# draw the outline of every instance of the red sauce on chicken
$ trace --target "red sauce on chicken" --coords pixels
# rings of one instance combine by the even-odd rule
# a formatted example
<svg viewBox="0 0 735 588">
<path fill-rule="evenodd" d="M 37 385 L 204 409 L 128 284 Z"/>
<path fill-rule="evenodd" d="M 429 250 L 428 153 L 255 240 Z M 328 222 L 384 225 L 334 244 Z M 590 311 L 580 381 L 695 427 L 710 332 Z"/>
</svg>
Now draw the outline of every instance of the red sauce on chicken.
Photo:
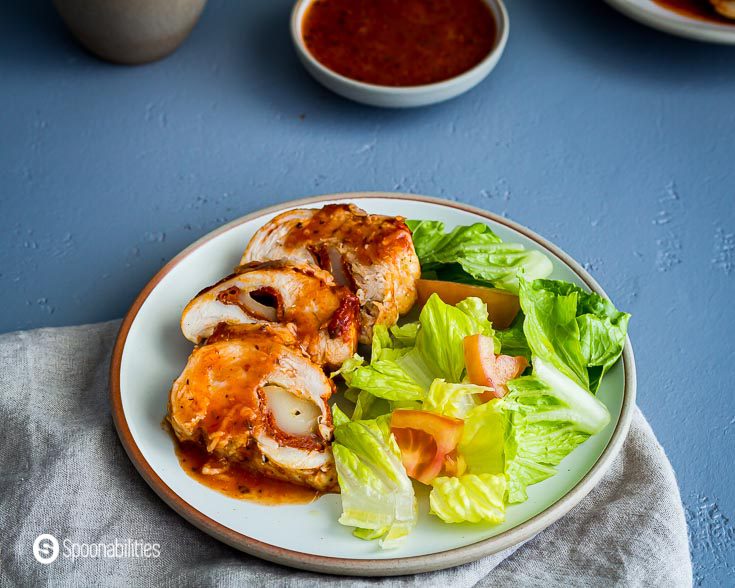
<svg viewBox="0 0 735 588">
<path fill-rule="evenodd" d="M 728 19 L 717 12 L 708 0 L 652 0 L 657 4 L 679 14 L 697 19 L 725 24 L 735 25 L 735 20 Z"/>
<path fill-rule="evenodd" d="M 496 36 L 496 24 L 489 8 L 483 0 L 317 0 L 309 7 L 303 22 L 303 35 L 307 48 L 318 61 L 335 72 L 358 81 L 385 86 L 413 86 L 434 83 L 454 77 L 470 69 L 482 61 L 494 47 Z"/>
</svg>

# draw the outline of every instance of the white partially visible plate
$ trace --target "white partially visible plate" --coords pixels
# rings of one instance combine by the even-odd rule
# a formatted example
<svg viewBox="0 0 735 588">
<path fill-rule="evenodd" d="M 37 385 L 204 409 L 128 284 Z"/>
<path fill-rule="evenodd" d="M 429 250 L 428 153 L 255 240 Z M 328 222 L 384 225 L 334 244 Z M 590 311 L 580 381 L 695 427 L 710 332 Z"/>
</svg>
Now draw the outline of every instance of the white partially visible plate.
<svg viewBox="0 0 735 588">
<path fill-rule="evenodd" d="M 730 24 L 704 20 L 682 14 L 658 4 L 650 0 L 604 0 L 610 5 L 629 17 L 647 26 L 675 35 L 705 42 L 727 44 L 735 44 L 735 20 Z"/>
<path fill-rule="evenodd" d="M 416 573 L 455 566 L 504 549 L 528 539 L 563 516 L 597 484 L 621 448 L 630 423 L 635 402 L 635 367 L 631 345 L 627 341 L 621 362 L 609 372 L 598 394 L 613 416 L 607 428 L 584 443 L 562 462 L 557 475 L 530 488 L 528 502 L 508 507 L 506 522 L 498 526 L 479 524 L 446 525 L 428 514 L 428 499 L 421 500 L 418 526 L 399 549 L 381 552 L 376 542 L 359 540 L 337 522 L 340 512 L 340 496 L 327 495 L 308 505 L 265 506 L 228 497 L 196 482 L 179 465 L 170 437 L 161 427 L 171 382 L 181 371 L 192 348 L 179 331 L 180 313 L 193 294 L 232 271 L 254 231 L 278 213 L 296 207 L 319 207 L 329 202 L 352 202 L 372 213 L 399 215 L 412 219 L 443 220 L 448 227 L 484 221 L 503 238 L 545 252 L 554 262 L 553 278 L 565 279 L 605 295 L 593 278 L 563 251 L 524 227 L 493 214 L 453 202 L 412 195 L 380 193 L 358 193 L 323 196 L 284 204 L 245 216 L 226 225 L 195 242 L 166 265 L 141 292 L 124 319 L 114 351 L 111 368 L 111 399 L 114 422 L 128 455 L 144 479 L 180 515 L 210 535 L 245 552 L 275 562 L 313 571 L 358 575 L 390 575 Z"/>
</svg>

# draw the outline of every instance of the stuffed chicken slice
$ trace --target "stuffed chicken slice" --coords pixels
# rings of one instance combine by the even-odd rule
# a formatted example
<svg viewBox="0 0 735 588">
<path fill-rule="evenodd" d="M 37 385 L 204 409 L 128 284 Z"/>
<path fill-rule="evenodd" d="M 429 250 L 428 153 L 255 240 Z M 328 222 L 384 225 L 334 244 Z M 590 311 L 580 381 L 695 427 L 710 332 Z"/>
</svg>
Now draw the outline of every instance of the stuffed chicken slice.
<svg viewBox="0 0 735 588">
<path fill-rule="evenodd" d="M 384 324 L 390 326 L 396 323 L 400 315 L 409 311 L 416 301 L 416 282 L 420 275 L 420 265 L 414 249 L 411 233 L 402 218 L 367 213 L 353 204 L 332 204 L 319 209 L 296 209 L 278 215 L 258 230 L 249 243 L 242 258 L 242 264 L 254 261 L 285 259 L 298 263 L 310 263 L 330 272 L 337 283 L 351 289 L 359 298 L 361 327 L 359 339 L 361 343 L 370 343 L 374 324 Z"/>
<path fill-rule="evenodd" d="M 186 307 L 182 315 L 181 328 L 186 338 L 198 344 L 210 337 L 219 324 L 273 323 L 294 324 L 300 344 L 313 361 L 321 365 L 338 366 L 355 353 L 359 327 L 359 304 L 357 298 L 345 287 L 336 284 L 331 274 L 312 265 L 276 261 L 250 263 L 238 268 L 235 273 L 199 293 Z"/>
<path fill-rule="evenodd" d="M 199 443 L 213 457 L 207 467 L 214 473 L 219 473 L 234 463 L 270 477 L 308 486 L 320 491 L 333 491 L 337 489 L 336 475 L 330 447 L 332 432 L 331 412 L 327 402 L 334 388 L 320 367 L 314 364 L 299 348 L 294 334 L 288 328 L 263 325 L 240 325 L 229 327 L 221 325 L 204 345 L 194 349 L 182 374 L 175 380 L 170 393 L 167 418 L 178 440 Z"/>
</svg>

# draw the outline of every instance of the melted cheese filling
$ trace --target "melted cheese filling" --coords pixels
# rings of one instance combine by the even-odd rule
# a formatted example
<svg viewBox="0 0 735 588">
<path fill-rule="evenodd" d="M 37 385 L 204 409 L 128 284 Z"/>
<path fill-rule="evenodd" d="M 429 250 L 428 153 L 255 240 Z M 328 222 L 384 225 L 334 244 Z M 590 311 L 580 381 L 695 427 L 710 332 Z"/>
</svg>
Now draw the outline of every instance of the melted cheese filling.
<svg viewBox="0 0 735 588">
<path fill-rule="evenodd" d="M 296 436 L 306 436 L 318 433 L 318 423 L 321 412 L 320 408 L 310 401 L 296 396 L 280 386 L 265 386 L 263 390 L 269 410 L 273 417 L 277 427 L 286 434 Z"/>
</svg>

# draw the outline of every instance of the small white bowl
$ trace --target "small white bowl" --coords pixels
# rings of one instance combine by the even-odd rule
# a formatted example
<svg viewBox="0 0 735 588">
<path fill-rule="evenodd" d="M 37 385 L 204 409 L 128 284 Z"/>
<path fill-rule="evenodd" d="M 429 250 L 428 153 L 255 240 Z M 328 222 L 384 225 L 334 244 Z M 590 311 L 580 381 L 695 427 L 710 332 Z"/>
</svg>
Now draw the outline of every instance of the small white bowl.
<svg viewBox="0 0 735 588">
<path fill-rule="evenodd" d="M 299 58 L 309 73 L 323 85 L 338 94 L 354 101 L 378 107 L 403 108 L 423 106 L 440 102 L 453 98 L 469 90 L 483 80 L 497 64 L 504 50 L 509 32 L 509 18 L 502 0 L 485 0 L 493 15 L 496 25 L 496 38 L 494 46 L 485 58 L 474 67 L 455 77 L 443 81 L 424 85 L 395 87 L 365 83 L 341 75 L 323 65 L 308 50 L 304 41 L 302 23 L 307 10 L 314 0 L 297 0 L 291 14 L 291 33 Z"/>
</svg>

